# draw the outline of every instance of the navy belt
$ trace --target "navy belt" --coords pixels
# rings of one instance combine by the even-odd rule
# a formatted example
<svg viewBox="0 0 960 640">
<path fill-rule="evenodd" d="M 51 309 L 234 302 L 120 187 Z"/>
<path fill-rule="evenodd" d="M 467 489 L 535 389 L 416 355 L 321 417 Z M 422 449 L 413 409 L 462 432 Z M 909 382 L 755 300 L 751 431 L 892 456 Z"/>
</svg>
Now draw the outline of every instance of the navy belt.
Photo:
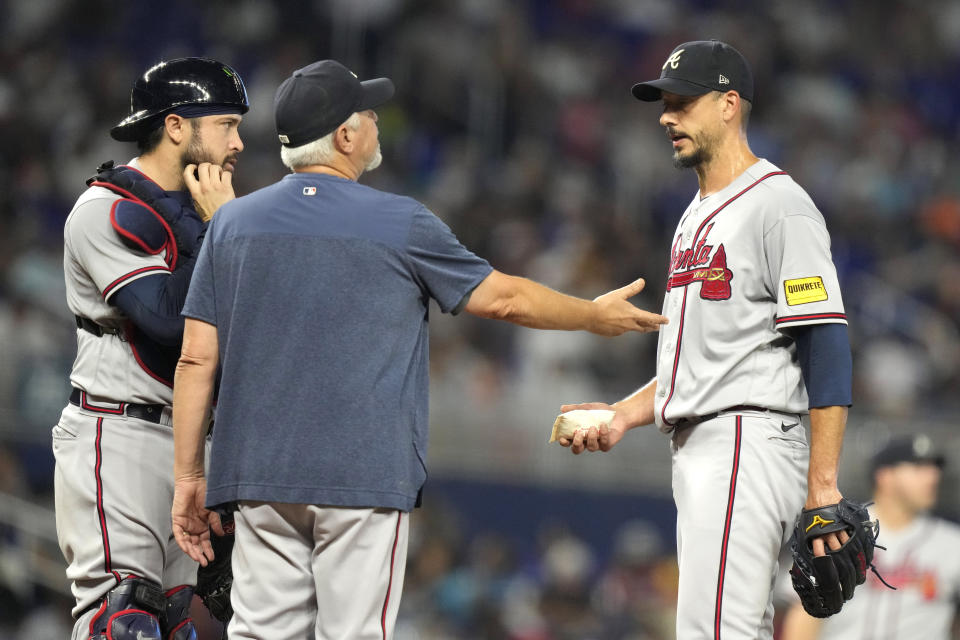
<svg viewBox="0 0 960 640">
<path fill-rule="evenodd" d="M 678 425 L 685 427 L 694 425 L 711 420 L 725 413 L 733 413 L 749 411 L 766 412 L 770 411 L 770 408 L 750 405 L 738 405 L 726 408 L 721 410 L 707 414 L 688 418 L 682 418 L 677 421 Z"/>
<path fill-rule="evenodd" d="M 69 399 L 70 403 L 88 411 L 110 415 L 124 415 L 154 423 L 160 424 L 165 406 L 161 404 L 149 404 L 121 403 L 116 408 L 96 406 L 89 403 L 87 394 L 79 389 L 74 388 Z"/>
<path fill-rule="evenodd" d="M 101 337 L 106 334 L 118 335 L 122 338 L 123 334 L 122 329 L 107 327 L 99 324 L 87 318 L 77 315 L 75 317 L 77 327 L 86 331 L 98 337 Z"/>
</svg>

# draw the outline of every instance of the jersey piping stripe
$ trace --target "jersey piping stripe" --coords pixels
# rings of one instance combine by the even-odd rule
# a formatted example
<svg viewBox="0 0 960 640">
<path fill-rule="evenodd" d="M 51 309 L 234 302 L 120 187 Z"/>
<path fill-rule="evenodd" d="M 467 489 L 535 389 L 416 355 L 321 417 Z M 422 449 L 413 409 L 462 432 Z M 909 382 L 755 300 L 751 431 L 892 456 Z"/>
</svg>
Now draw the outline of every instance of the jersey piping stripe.
<svg viewBox="0 0 960 640">
<path fill-rule="evenodd" d="M 95 412 L 106 413 L 116 415 L 124 415 L 125 403 L 119 403 L 119 408 L 114 408 L 98 407 L 87 403 L 87 393 L 81 390 L 81 406 L 83 409 Z"/>
<path fill-rule="evenodd" d="M 688 289 L 684 287 L 684 295 L 680 313 L 681 317 L 677 340 L 675 358 L 670 383 L 670 393 L 661 410 L 661 418 L 664 424 L 674 427 L 674 423 L 669 422 L 665 417 L 667 407 L 674 393 L 676 375 L 678 368 L 683 333 L 686 297 Z M 707 223 L 720 212 L 735 200 L 761 182 L 773 176 L 782 175 L 787 175 L 785 171 L 776 171 L 765 174 L 727 200 L 709 215 L 699 226 L 690 246 L 696 246 L 699 235 Z M 673 277 L 672 272 L 668 276 Z"/>
<path fill-rule="evenodd" d="M 101 529 L 104 554 L 104 563 L 105 571 L 113 575 L 118 585 L 121 580 L 120 574 L 112 569 L 110 547 L 106 518 L 104 509 L 102 475 L 101 472 L 103 459 L 101 442 L 102 438 L 103 417 L 97 419 L 95 447 L 96 460 L 95 465 L 96 490 L 97 496 L 97 511 Z"/>
<path fill-rule="evenodd" d="M 683 296 L 680 314 L 680 324 L 678 329 L 678 333 L 675 356 L 670 381 L 670 392 L 661 409 L 661 419 L 665 425 L 674 426 L 666 418 L 666 409 L 674 394 L 675 388 L 675 381 L 678 368 L 679 362 L 685 317 L 685 310 L 688 288 L 683 288 Z"/>
<path fill-rule="evenodd" d="M 728 547 L 731 528 L 737 481 L 741 446 L 742 422 L 742 415 L 736 415 L 735 440 L 729 494 L 723 534 L 718 575 L 715 615 L 715 631 L 714 640 L 721 640 L 722 606 L 723 594 Z"/>
<path fill-rule="evenodd" d="M 169 272 L 168 267 L 154 266 L 150 266 L 137 269 L 124 275 L 107 285 L 102 293 L 102 297 L 105 301 L 112 291 L 120 285 L 137 275 L 153 271 Z"/>
<path fill-rule="evenodd" d="M 395 562 L 402 516 L 402 512 L 397 511 L 397 521 L 390 563 L 390 570 L 387 589 L 381 616 L 381 627 L 383 640 L 387 639 L 386 621 L 387 611 L 391 593 Z"/>
<path fill-rule="evenodd" d="M 776 319 L 774 323 L 778 325 L 783 323 L 804 321 L 811 320 L 825 320 L 829 319 L 846 320 L 846 314 L 834 312 L 832 313 L 827 313 L 787 316 L 781 317 Z"/>
<path fill-rule="evenodd" d="M 721 205 L 704 220 L 700 224 L 694 236 L 691 246 L 695 247 L 700 234 L 706 224 L 721 211 L 735 200 L 761 182 L 772 176 L 783 175 L 787 175 L 786 171 L 776 171 L 765 174 L 733 196 Z"/>
</svg>

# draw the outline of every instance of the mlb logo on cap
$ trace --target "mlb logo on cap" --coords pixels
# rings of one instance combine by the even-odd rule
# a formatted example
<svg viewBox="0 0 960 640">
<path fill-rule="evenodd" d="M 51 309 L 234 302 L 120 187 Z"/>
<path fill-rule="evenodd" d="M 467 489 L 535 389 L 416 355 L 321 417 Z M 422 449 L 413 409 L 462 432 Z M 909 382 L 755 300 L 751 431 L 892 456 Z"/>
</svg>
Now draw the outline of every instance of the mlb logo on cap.
<svg viewBox="0 0 960 640">
<path fill-rule="evenodd" d="M 313 196 L 317 193 L 317 188 L 312 186 L 308 187 L 304 187 L 302 192 L 304 196 Z"/>
</svg>

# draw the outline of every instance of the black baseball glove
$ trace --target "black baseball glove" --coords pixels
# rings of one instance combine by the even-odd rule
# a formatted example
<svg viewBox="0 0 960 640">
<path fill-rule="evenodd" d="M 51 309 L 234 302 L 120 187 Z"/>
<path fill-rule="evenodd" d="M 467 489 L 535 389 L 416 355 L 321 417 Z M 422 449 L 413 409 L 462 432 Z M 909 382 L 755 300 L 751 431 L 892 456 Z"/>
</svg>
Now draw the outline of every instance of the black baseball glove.
<svg viewBox="0 0 960 640">
<path fill-rule="evenodd" d="M 210 538 L 214 553 L 214 560 L 206 565 L 198 568 L 195 592 L 201 599 L 211 615 L 226 626 L 234 613 L 230 601 L 230 593 L 233 580 L 231 558 L 234 541 L 234 524 L 232 518 L 221 514 L 221 522 L 225 532 L 225 536 L 219 536 L 211 531 Z"/>
<path fill-rule="evenodd" d="M 873 566 L 873 558 L 879 526 L 876 520 L 870 520 L 866 505 L 842 499 L 839 503 L 801 512 L 791 539 L 793 565 L 790 571 L 794 589 L 798 594 L 805 610 L 814 617 L 825 618 L 839 612 L 844 602 L 853 597 L 855 587 L 865 582 L 867 568 L 877 572 Z M 825 556 L 814 556 L 810 540 L 821 535 L 845 530 L 849 538 L 840 549 L 832 550 L 828 548 Z"/>
</svg>

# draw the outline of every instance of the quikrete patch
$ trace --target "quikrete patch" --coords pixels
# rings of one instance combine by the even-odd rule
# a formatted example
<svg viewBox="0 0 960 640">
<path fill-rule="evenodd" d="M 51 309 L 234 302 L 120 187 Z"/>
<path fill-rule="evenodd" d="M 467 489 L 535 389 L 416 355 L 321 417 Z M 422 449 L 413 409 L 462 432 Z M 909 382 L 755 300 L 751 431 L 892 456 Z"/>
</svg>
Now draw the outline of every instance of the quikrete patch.
<svg viewBox="0 0 960 640">
<path fill-rule="evenodd" d="M 815 276 L 813 277 L 802 278 L 783 281 L 784 285 L 787 304 L 791 306 L 828 300 L 828 295 L 821 276 Z"/>
</svg>

